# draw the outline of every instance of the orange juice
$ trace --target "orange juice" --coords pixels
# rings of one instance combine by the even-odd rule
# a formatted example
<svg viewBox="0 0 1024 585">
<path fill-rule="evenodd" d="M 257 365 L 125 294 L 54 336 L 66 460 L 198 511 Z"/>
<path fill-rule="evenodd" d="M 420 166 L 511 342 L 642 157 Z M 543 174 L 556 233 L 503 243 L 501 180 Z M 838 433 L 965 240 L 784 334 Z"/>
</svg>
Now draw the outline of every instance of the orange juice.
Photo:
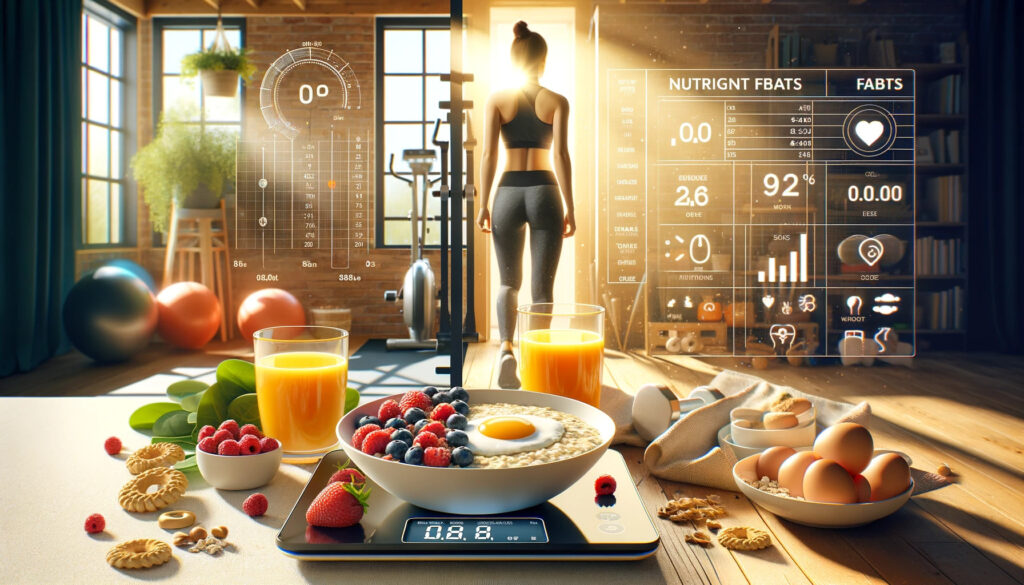
<svg viewBox="0 0 1024 585">
<path fill-rule="evenodd" d="M 345 395 L 347 384 L 347 358 L 331 353 L 297 351 L 268 355 L 257 361 L 255 367 L 257 397 L 262 429 L 265 434 L 278 439 L 289 454 L 322 451 L 337 443 L 335 428 L 344 413 Z"/>
<path fill-rule="evenodd" d="M 527 390 L 555 394 L 575 399 L 597 407 L 600 399 L 602 360 L 604 346 L 603 337 L 596 332 L 573 329 L 540 329 L 523 332 L 520 338 L 520 373 L 522 389 Z"/>
</svg>

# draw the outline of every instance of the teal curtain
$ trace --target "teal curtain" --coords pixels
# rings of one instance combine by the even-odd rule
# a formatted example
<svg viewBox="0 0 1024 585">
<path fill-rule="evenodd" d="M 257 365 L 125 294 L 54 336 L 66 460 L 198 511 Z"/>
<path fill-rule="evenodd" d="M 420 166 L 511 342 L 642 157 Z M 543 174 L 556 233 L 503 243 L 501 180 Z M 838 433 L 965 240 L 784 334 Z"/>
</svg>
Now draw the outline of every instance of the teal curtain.
<svg viewBox="0 0 1024 585">
<path fill-rule="evenodd" d="M 61 321 L 61 304 L 74 279 L 74 206 L 81 193 L 81 0 L 3 1 L 0 48 L 0 183 L 2 190 L 0 212 L 0 376 L 29 369 L 68 347 Z"/>
</svg>

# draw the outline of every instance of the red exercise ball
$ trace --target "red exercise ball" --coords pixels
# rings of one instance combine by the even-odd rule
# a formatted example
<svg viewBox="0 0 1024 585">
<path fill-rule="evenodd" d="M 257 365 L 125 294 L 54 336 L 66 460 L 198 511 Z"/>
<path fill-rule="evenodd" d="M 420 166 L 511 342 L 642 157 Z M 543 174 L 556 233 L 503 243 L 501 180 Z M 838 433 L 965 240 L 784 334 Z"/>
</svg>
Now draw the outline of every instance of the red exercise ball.
<svg viewBox="0 0 1024 585">
<path fill-rule="evenodd" d="M 179 282 L 166 287 L 157 295 L 157 303 L 159 311 L 158 331 L 162 338 L 173 345 L 188 349 L 197 349 L 202 347 L 212 339 L 219 329 L 222 318 L 222 308 L 216 295 L 207 287 L 197 282 Z"/>
<path fill-rule="evenodd" d="M 305 312 L 299 301 L 290 293 L 283 289 L 261 289 L 248 295 L 239 308 L 237 317 L 239 329 L 245 339 L 251 339 L 254 332 L 267 327 L 284 326 L 306 326 Z"/>
</svg>

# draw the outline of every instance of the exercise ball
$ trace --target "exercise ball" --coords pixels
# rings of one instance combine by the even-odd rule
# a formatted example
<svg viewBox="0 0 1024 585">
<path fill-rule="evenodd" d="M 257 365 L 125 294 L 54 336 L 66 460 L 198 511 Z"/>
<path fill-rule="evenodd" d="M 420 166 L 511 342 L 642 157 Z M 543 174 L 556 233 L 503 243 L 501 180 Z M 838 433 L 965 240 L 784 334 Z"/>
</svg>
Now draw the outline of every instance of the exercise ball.
<svg viewBox="0 0 1024 585">
<path fill-rule="evenodd" d="M 121 268 L 126 270 L 134 275 L 144 282 L 149 289 L 154 295 L 158 292 L 156 284 L 154 279 L 147 270 L 140 265 L 130 260 L 122 258 L 118 258 L 105 263 L 105 266 L 111 266 Z"/>
<path fill-rule="evenodd" d="M 271 288 L 256 291 L 247 296 L 239 308 L 237 317 L 239 329 L 245 339 L 251 339 L 254 332 L 264 328 L 278 326 L 306 326 L 306 321 L 304 309 L 297 299 L 290 293 L 284 290 Z"/>
<path fill-rule="evenodd" d="M 202 347 L 212 339 L 219 329 L 222 317 L 222 308 L 216 295 L 207 287 L 197 282 L 179 282 L 164 288 L 156 297 L 159 314 L 157 330 L 162 338 L 173 345 L 188 349 L 197 349 Z"/>
<path fill-rule="evenodd" d="M 126 360 L 142 349 L 149 343 L 157 323 L 158 311 L 154 297 L 143 281 L 125 269 L 112 266 L 104 266 L 87 273 L 71 288 L 64 302 L 62 313 L 64 327 L 73 345 L 84 354 L 97 361 L 104 362 L 113 362 Z"/>
</svg>

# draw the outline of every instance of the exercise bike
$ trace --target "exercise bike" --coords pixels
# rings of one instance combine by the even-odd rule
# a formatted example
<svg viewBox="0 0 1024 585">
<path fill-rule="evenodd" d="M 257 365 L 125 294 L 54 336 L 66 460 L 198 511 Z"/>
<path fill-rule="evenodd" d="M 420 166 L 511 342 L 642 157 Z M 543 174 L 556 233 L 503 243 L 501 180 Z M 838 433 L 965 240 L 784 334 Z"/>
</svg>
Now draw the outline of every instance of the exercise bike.
<svg viewBox="0 0 1024 585">
<path fill-rule="evenodd" d="M 432 183 L 428 178 L 428 173 L 437 156 L 433 149 L 408 149 L 403 151 L 402 157 L 412 170 L 413 178 L 408 179 L 394 172 L 394 153 L 389 158 L 389 173 L 394 177 L 411 185 L 412 198 L 411 211 L 410 266 L 404 277 L 402 289 L 385 291 L 385 300 L 389 302 L 401 301 L 404 322 L 409 332 L 409 338 L 398 338 L 386 339 L 387 350 L 408 349 L 437 349 L 437 340 L 431 337 L 431 329 L 433 325 L 438 294 L 434 274 L 428 259 L 423 256 L 427 227 L 427 194 Z"/>
</svg>

